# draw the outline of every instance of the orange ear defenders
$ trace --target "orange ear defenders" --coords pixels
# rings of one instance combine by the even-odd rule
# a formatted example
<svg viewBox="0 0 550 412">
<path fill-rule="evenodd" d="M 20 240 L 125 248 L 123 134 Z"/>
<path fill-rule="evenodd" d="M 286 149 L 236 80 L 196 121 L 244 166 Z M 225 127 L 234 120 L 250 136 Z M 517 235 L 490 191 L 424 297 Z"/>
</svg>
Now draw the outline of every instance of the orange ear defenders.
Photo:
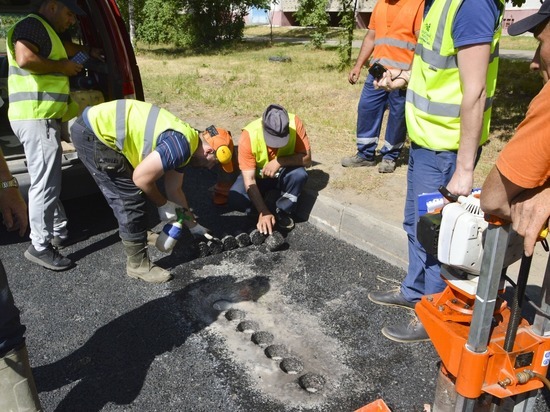
<svg viewBox="0 0 550 412">
<path fill-rule="evenodd" d="M 220 164 L 224 165 L 229 163 L 232 158 L 232 151 L 228 145 L 221 145 L 215 149 L 215 155 Z M 206 132 L 210 135 L 211 142 L 215 136 L 219 135 L 218 130 L 213 125 L 206 128 Z M 230 137 L 230 133 L 228 131 L 229 135 Z M 212 144 L 210 145 L 214 148 Z"/>
</svg>

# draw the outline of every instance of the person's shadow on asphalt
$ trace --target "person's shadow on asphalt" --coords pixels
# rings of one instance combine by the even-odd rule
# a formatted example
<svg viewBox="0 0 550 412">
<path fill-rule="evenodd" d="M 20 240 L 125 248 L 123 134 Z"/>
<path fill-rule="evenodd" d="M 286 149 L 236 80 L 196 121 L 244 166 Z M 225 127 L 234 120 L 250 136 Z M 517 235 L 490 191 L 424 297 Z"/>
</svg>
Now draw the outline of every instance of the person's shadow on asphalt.
<svg viewBox="0 0 550 412">
<path fill-rule="evenodd" d="M 84 345 L 66 357 L 48 365 L 33 368 L 36 384 L 39 392 L 51 391 L 77 382 L 56 408 L 56 411 L 99 411 L 109 403 L 124 405 L 131 404 L 140 393 L 150 367 L 155 358 L 185 343 L 188 337 L 198 332 L 216 320 L 221 312 L 213 307 L 214 303 L 220 301 L 236 302 L 245 301 L 256 301 L 270 289 L 269 278 L 260 276 L 240 281 L 230 276 L 217 276 L 203 279 L 172 292 L 168 296 L 154 300 L 117 318 L 98 329 Z"/>
</svg>

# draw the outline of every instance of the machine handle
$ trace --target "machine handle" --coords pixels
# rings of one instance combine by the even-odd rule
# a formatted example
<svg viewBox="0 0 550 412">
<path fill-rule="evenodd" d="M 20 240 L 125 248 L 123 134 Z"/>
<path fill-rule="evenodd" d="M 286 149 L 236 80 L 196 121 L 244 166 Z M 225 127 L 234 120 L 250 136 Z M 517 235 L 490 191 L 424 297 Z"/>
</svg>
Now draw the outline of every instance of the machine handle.
<svg viewBox="0 0 550 412">
<path fill-rule="evenodd" d="M 459 200 L 459 196 L 451 193 L 444 185 L 440 185 L 438 189 L 442 196 L 450 202 L 456 202 Z"/>
</svg>

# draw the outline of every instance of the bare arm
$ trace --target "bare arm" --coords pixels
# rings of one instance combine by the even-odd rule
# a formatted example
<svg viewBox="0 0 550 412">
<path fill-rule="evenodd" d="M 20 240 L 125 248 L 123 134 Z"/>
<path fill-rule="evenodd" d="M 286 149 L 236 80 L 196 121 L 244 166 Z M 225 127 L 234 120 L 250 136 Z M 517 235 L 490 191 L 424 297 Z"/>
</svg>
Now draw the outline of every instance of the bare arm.
<svg viewBox="0 0 550 412">
<path fill-rule="evenodd" d="M 67 59 L 61 60 L 52 60 L 45 58 L 38 54 L 38 50 L 35 45 L 27 41 L 22 40 L 15 42 L 15 58 L 18 66 L 32 73 L 38 74 L 55 73 L 61 73 L 67 76 L 74 76 L 82 70 L 83 66 Z"/>
<path fill-rule="evenodd" d="M 368 30 L 368 31 L 363 40 L 359 54 L 356 61 L 355 65 L 349 73 L 348 80 L 351 84 L 355 84 L 358 80 L 362 69 L 370 57 L 374 49 L 375 30 Z"/>
<path fill-rule="evenodd" d="M 493 215 L 511 222 L 511 201 L 516 196 L 524 189 L 514 184 L 501 174 L 496 166 L 494 166 L 488 175 L 482 187 L 481 196 L 480 194 L 481 207 L 484 213 L 491 215 Z"/>
<path fill-rule="evenodd" d="M 137 187 L 141 189 L 148 198 L 158 207 L 163 206 L 169 200 L 189 210 L 189 206 L 185 195 L 183 191 L 183 174 L 173 170 L 164 171 L 160 155 L 157 151 L 153 151 L 135 168 L 132 178 Z M 167 198 L 162 194 L 157 185 L 157 181 L 164 175 L 164 186 Z M 190 227 L 194 226 L 194 217 L 190 211 L 185 214 L 191 219 L 185 222 Z"/>
<path fill-rule="evenodd" d="M 481 195 L 481 207 L 484 212 L 512 222 L 513 229 L 524 238 L 524 249 L 527 256 L 532 255 L 534 247 L 541 230 L 548 225 L 548 219 L 550 215 L 550 183 L 534 189 L 526 189 L 516 185 L 501 174 L 497 167 L 493 167 L 483 185 Z"/>
<path fill-rule="evenodd" d="M 292 155 L 281 157 L 277 157 L 268 162 L 262 170 L 262 173 L 264 176 L 273 178 L 277 172 L 281 167 L 291 167 L 298 166 L 309 167 L 311 163 L 311 150 L 309 150 L 305 153 L 296 153 Z"/>
<path fill-rule="evenodd" d="M 273 232 L 273 228 L 275 224 L 275 218 L 266 205 L 256 183 L 255 170 L 244 170 L 242 172 L 245 189 L 253 204 L 259 213 L 259 216 L 257 226 L 258 231 L 265 234 L 270 234 Z"/>
<path fill-rule="evenodd" d="M 158 179 L 164 175 L 164 172 L 159 152 L 153 151 L 135 168 L 132 178 L 137 187 L 141 189 L 148 198 L 158 207 L 164 205 L 167 200 L 166 198 L 159 190 L 156 183 Z"/>
<path fill-rule="evenodd" d="M 476 157 L 482 133 L 483 117 L 486 101 L 486 79 L 490 56 L 490 43 L 460 48 L 458 54 L 458 64 L 463 95 L 460 111 L 461 125 L 461 133 L 455 171 L 447 187 L 451 193 L 458 195 L 470 195 L 473 185 L 473 175 Z"/>
</svg>

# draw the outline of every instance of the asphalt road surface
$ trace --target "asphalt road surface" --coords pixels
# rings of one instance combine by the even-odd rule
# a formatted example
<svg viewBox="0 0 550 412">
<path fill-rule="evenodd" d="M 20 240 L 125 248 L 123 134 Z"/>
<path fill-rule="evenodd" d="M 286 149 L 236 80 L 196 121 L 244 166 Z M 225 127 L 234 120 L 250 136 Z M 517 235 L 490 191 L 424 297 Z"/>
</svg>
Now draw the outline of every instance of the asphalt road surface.
<svg viewBox="0 0 550 412">
<path fill-rule="evenodd" d="M 76 263 L 76 268 L 58 274 L 32 264 L 22 256 L 29 243 L 2 232 L 1 257 L 27 329 L 27 344 L 44 411 L 352 411 L 381 397 L 395 412 L 422 411 L 433 399 L 439 360 L 431 343 L 400 344 L 384 339 L 379 330 L 388 322 L 409 320 L 409 310 L 375 305 L 366 298 L 369 291 L 397 286 L 405 274 L 400 270 L 356 248 L 320 232 L 304 221 L 286 236 L 284 249 L 270 253 L 265 246 L 250 246 L 199 259 L 189 236 L 180 241 L 170 256 L 151 249 L 156 264 L 172 270 L 176 278 L 166 285 L 150 285 L 125 276 L 125 259 L 113 215 L 101 195 L 65 202 L 71 225 L 71 234 L 83 240 L 64 250 Z M 202 224 L 210 228 L 218 237 L 252 229 L 255 223 L 243 215 L 212 206 L 206 189 L 215 182 L 212 173 L 206 172 L 191 172 L 185 181 L 186 192 Z M 265 355 L 266 344 L 283 351 L 284 364 Z M 320 389 L 312 394 L 300 386 L 304 375 L 310 376 Z M 536 411 L 548 411 L 549 395 L 537 401 Z M 228 320 L 228 310 L 237 316 L 237 320 Z"/>
</svg>

